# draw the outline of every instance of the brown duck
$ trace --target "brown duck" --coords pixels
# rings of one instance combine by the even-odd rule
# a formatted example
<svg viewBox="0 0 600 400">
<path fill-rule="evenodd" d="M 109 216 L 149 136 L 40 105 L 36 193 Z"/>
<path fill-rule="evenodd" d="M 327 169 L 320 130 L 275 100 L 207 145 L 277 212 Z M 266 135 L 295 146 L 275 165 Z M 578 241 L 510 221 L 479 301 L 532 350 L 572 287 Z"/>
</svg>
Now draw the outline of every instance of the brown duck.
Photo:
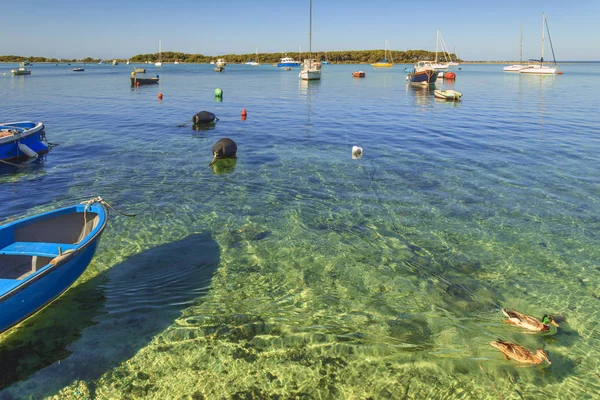
<svg viewBox="0 0 600 400">
<path fill-rule="evenodd" d="M 541 320 L 537 320 L 536 318 L 529 316 L 523 314 L 516 311 L 511 311 L 504 309 L 502 309 L 503 314 L 508 318 L 504 320 L 507 323 L 521 327 L 529 330 L 541 332 L 550 330 L 550 323 L 556 327 L 560 327 L 559 326 L 550 315 L 544 315 Z"/>
<path fill-rule="evenodd" d="M 551 362 L 543 349 L 537 349 L 535 354 L 525 347 L 498 339 L 499 340 L 490 342 L 490 345 L 498 349 L 505 355 L 506 359 L 510 358 L 521 363 L 528 364 L 540 364 L 544 361 L 551 365 Z"/>
</svg>

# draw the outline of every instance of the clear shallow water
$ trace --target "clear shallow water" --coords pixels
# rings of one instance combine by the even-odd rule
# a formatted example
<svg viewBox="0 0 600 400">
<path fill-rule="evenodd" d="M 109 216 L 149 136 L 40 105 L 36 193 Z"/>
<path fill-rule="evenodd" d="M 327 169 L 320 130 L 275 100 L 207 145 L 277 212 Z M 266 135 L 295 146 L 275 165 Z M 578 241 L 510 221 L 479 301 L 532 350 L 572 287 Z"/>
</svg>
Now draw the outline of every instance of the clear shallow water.
<svg viewBox="0 0 600 400">
<path fill-rule="evenodd" d="M 58 145 L 42 160 L 20 170 L 0 169 L 0 220 L 4 221 L 70 204 L 100 195 L 119 210 L 138 213 L 132 220 L 113 213 L 94 260 L 76 285 L 48 308 L 0 337 L 0 394 L 13 397 L 186 398 L 308 397 L 313 398 L 593 398 L 600 390 L 600 336 L 598 329 L 600 290 L 599 118 L 593 96 L 600 83 L 600 64 L 564 64 L 562 77 L 537 77 L 503 73 L 500 65 L 463 65 L 455 83 L 437 83 L 437 88 L 453 88 L 465 94 L 460 104 L 437 100 L 430 89 L 405 85 L 403 66 L 377 71 L 368 66 L 325 65 L 322 82 L 298 82 L 297 71 L 282 71 L 270 66 L 229 65 L 225 73 L 214 73 L 208 65 L 149 66 L 149 72 L 161 74 L 160 85 L 130 89 L 128 66 L 87 65 L 84 73 L 71 72 L 73 66 L 33 65 L 30 77 L 0 76 L 4 120 L 41 120 L 47 125 L 47 138 Z M 528 335 L 503 323 L 499 307 L 511 307 L 538 317 L 548 312 L 558 318 L 562 328 L 553 336 Z M 531 348 L 544 347 L 553 363 L 547 367 L 523 367 L 507 361 L 487 343 L 500 337 Z M 220 137 L 230 137 L 238 143 L 238 160 L 209 168 L 212 144 Z M 213 129 L 197 131 L 175 127 L 200 110 L 212 111 L 221 119 Z M 353 145 L 364 147 L 364 157 L 353 161 L 350 151 Z M 212 97 L 216 86 L 225 91 L 222 103 Z M 352 79 L 351 71 L 365 69 L 366 79 Z M 249 118 L 239 119 L 244 106 Z"/>
</svg>

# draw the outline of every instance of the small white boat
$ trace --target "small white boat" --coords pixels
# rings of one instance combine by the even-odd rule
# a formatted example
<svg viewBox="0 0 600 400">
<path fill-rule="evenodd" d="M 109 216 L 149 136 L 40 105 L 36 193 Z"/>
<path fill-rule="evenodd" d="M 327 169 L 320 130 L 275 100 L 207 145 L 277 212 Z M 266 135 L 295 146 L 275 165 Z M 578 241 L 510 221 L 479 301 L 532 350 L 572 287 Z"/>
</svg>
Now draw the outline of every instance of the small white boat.
<svg viewBox="0 0 600 400">
<path fill-rule="evenodd" d="M 462 96 L 462 93 L 454 90 L 449 89 L 447 90 L 434 90 L 434 96 L 437 98 L 448 100 L 460 100 Z"/>
<path fill-rule="evenodd" d="M 112 62 L 112 65 L 118 65 L 118 62 L 115 58 Z"/>
<path fill-rule="evenodd" d="M 25 66 L 24 62 L 21 62 L 19 67 L 16 69 L 11 69 L 11 74 L 14 75 L 30 75 L 31 73 L 31 71 L 25 68 Z"/>
<path fill-rule="evenodd" d="M 158 61 L 153 64 L 157 67 L 162 67 L 162 61 L 161 46 L 161 42 L 159 39 L 159 54 Z"/>
<path fill-rule="evenodd" d="M 227 62 L 223 59 L 218 59 L 216 63 L 217 66 L 221 66 L 223 67 L 227 65 Z"/>
</svg>

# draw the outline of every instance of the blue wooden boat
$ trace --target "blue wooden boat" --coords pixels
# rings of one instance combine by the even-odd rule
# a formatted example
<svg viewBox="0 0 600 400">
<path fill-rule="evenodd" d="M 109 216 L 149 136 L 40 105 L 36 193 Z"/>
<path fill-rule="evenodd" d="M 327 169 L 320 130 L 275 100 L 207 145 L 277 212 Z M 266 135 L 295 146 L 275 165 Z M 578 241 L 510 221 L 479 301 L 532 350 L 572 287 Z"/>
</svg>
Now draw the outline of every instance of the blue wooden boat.
<svg viewBox="0 0 600 400">
<path fill-rule="evenodd" d="M 415 65 L 413 70 L 409 71 L 406 78 L 411 84 L 434 84 L 438 77 L 438 70 L 434 68 L 432 62 L 428 61 L 420 61 Z"/>
<path fill-rule="evenodd" d="M 37 312 L 65 292 L 80 276 L 87 267 L 93 257 L 107 222 L 107 214 L 100 197 L 84 203 L 40 214 L 0 226 L 0 333 L 8 329 Z"/>
<path fill-rule="evenodd" d="M 22 122 L 0 123 L 0 161 L 18 161 L 30 158 L 36 158 L 40 155 L 49 152 L 49 147 L 45 135 L 45 128 L 43 123 L 39 122 L 24 121 Z"/>
</svg>

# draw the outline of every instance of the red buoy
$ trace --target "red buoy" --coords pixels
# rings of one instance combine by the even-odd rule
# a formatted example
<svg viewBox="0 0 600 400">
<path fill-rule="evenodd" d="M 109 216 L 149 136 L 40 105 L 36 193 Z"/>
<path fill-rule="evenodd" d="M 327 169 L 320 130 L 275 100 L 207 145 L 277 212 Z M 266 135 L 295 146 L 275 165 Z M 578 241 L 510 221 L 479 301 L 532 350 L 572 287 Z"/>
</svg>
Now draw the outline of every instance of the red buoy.
<svg viewBox="0 0 600 400">
<path fill-rule="evenodd" d="M 162 93 L 159 93 L 158 95 L 158 99 L 162 100 L 163 96 Z"/>
<path fill-rule="evenodd" d="M 244 108 L 241 113 L 241 116 L 247 116 L 247 113 L 246 108 Z"/>
<path fill-rule="evenodd" d="M 136 87 L 139 86 L 140 86 L 140 82 L 138 81 L 136 81 Z"/>
<path fill-rule="evenodd" d="M 447 72 L 445 75 L 445 79 L 450 80 L 454 80 L 456 78 L 456 74 L 453 72 Z"/>
<path fill-rule="evenodd" d="M 562 75 L 564 73 L 562 71 L 558 71 L 557 73 L 558 75 Z"/>
</svg>

